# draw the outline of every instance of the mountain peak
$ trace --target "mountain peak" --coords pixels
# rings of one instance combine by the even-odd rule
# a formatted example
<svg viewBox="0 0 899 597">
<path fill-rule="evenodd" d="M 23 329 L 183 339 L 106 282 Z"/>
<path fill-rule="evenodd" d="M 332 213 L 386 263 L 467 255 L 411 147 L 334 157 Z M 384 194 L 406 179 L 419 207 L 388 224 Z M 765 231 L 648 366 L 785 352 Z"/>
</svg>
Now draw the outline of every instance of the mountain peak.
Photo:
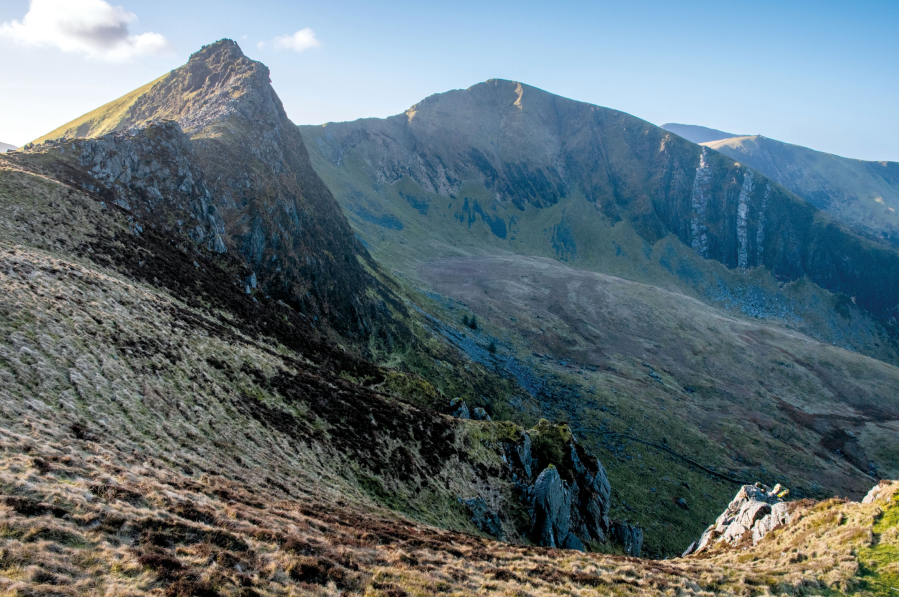
<svg viewBox="0 0 899 597">
<path fill-rule="evenodd" d="M 195 52 L 190 56 L 189 63 L 195 61 L 204 61 L 214 56 L 225 56 L 233 60 L 241 58 L 246 58 L 240 47 L 234 40 L 224 38 L 211 44 L 205 45 Z"/>
<path fill-rule="evenodd" d="M 265 111 L 266 120 L 279 119 L 286 116 L 280 103 L 270 86 L 269 69 L 264 64 L 247 58 L 237 43 L 229 39 L 223 39 L 203 47 L 192 55 L 187 63 L 154 81 L 67 124 L 36 140 L 83 137 L 98 137 L 111 132 L 143 127 L 152 122 L 163 120 L 176 120 L 185 132 L 192 135 L 215 124 L 220 123 L 239 110 L 240 103 L 252 103 L 243 112 Z"/>
</svg>

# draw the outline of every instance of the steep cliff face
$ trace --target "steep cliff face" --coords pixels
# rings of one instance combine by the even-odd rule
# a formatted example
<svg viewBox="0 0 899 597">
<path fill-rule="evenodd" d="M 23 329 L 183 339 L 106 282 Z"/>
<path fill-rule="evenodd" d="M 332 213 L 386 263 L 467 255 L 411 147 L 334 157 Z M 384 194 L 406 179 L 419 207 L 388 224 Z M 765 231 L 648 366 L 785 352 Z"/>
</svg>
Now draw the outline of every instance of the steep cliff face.
<svg viewBox="0 0 899 597">
<path fill-rule="evenodd" d="M 894 248 L 899 247 L 899 163 L 883 161 L 866 161 L 846 158 L 759 136 L 736 136 L 703 144 L 728 156 L 776 181 L 817 208 L 868 237 Z"/>
<path fill-rule="evenodd" d="M 856 236 L 779 185 L 726 157 L 622 112 L 573 101 L 512 81 L 492 80 L 472 87 L 429 97 L 399 116 L 301 128 L 322 161 L 348 173 L 354 166 L 369 174 L 374 183 L 415 184 L 403 192 L 424 209 L 427 201 L 415 195 L 433 193 L 470 204 L 468 218 L 480 212 L 499 239 L 516 226 L 516 215 L 498 216 L 496 207 L 511 204 L 520 212 L 550 207 L 569 197 L 582 196 L 597 209 L 596 218 L 612 223 L 624 220 L 650 245 L 671 234 L 702 256 L 734 268 L 765 267 L 785 281 L 808 277 L 824 288 L 854 297 L 858 304 L 882 319 L 896 318 L 899 295 L 899 255 Z M 572 223 L 561 221 L 554 232 L 553 241 L 565 258 L 575 258 L 578 239 L 571 234 Z M 469 197 L 475 187 L 487 191 L 475 205 Z"/>
<path fill-rule="evenodd" d="M 295 306 L 314 321 L 323 318 L 327 324 L 348 336 L 363 337 L 371 332 L 373 322 L 385 317 L 384 304 L 365 295 L 377 283 L 365 272 L 363 261 L 374 267 L 364 248 L 356 241 L 336 201 L 313 170 L 300 133 L 288 118 L 270 83 L 266 66 L 245 57 L 236 43 L 225 39 L 196 52 L 187 64 L 160 79 L 47 135 L 37 149 L 55 147 L 65 150 L 70 139 L 93 138 L 78 145 L 82 165 L 90 169 L 97 181 L 93 186 L 110 189 L 128 209 L 150 216 L 170 229 L 181 230 L 218 251 L 240 254 L 249 266 L 251 286 Z M 168 182 L 158 180 L 160 171 Z"/>
</svg>

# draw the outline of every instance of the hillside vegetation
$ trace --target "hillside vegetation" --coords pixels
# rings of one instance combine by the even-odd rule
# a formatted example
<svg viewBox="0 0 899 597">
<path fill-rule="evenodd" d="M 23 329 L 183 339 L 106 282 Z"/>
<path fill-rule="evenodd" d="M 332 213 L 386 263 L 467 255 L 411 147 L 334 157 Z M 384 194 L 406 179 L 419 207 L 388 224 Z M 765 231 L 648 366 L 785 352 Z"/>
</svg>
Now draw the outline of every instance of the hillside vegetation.
<svg viewBox="0 0 899 597">
<path fill-rule="evenodd" d="M 3 171 L 3 196 L 16 189 L 17 202 L 3 205 L 4 245 L 0 254 L 0 280 L 4 298 L 0 336 L 0 438 L 3 523 L 0 556 L 0 588 L 8 595 L 164 594 L 169 595 L 394 595 L 554 594 L 563 589 L 575 594 L 806 594 L 810 591 L 886 595 L 896 576 L 896 485 L 885 485 L 875 503 L 798 503 L 792 523 L 754 546 L 663 562 L 505 544 L 480 536 L 454 497 L 502 487 L 500 479 L 487 472 L 500 461 L 491 444 L 517 432 L 503 424 L 451 419 L 409 406 L 409 396 L 385 391 L 385 373 L 304 332 L 299 316 L 237 292 L 212 293 L 223 281 L 215 258 L 155 244 L 154 234 L 129 232 L 126 212 L 104 210 L 99 201 L 24 171 Z M 150 275 L 167 274 L 168 285 L 156 288 L 119 257 L 137 248 Z M 73 247 L 54 246 L 52 230 L 68 229 Z M 297 331 L 286 335 L 271 325 L 279 315 Z M 32 236 L 30 222 L 41 222 L 48 236 Z M 66 205 L 56 222 L 46 207 Z"/>
<path fill-rule="evenodd" d="M 503 80 L 428 99 L 397 118 L 299 129 L 288 120 L 262 65 L 247 58 L 234 41 L 223 40 L 194 53 L 187 65 L 13 153 L 0 155 L 0 595 L 256 596 L 261 595 L 647 595 L 888 594 L 896 583 L 895 482 L 880 482 L 862 504 L 833 496 L 861 497 L 880 477 L 899 476 L 897 342 L 892 324 L 894 252 L 853 235 L 786 190 L 725 157 L 617 112 L 566 100 Z M 743 497 L 756 479 L 788 486 L 798 501 L 779 503 L 759 542 L 704 542 L 698 553 L 680 557 L 739 492 Z M 887 281 L 876 288 L 867 284 L 876 272 Z"/>
</svg>

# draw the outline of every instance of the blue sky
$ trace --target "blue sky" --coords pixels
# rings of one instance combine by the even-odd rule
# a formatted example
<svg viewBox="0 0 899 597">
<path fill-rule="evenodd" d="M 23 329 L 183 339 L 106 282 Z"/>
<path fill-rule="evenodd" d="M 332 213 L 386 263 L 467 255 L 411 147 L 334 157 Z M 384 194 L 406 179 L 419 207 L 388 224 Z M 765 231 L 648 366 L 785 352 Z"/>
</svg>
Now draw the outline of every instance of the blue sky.
<svg viewBox="0 0 899 597">
<path fill-rule="evenodd" d="M 274 85 L 294 123 L 306 124 L 396 114 L 430 94 L 468 86 L 492 77 L 518 80 L 570 98 L 619 109 L 657 124 L 675 122 L 704 125 L 735 133 L 758 134 L 850 157 L 899 161 L 899 8 L 897 0 L 861 2 L 703 2 L 463 1 L 436 3 L 383 0 L 377 3 L 333 0 L 327 2 L 112 0 L 102 19 L 113 19 L 115 27 L 96 30 L 117 38 L 88 39 L 57 27 L 97 8 L 103 0 L 2 0 L 0 12 L 0 141 L 20 145 L 181 65 L 198 47 L 224 37 L 236 39 L 247 55 L 270 66 Z M 294 46 L 274 41 L 310 27 Z M 25 14 L 39 7 L 45 12 L 24 28 Z"/>
</svg>

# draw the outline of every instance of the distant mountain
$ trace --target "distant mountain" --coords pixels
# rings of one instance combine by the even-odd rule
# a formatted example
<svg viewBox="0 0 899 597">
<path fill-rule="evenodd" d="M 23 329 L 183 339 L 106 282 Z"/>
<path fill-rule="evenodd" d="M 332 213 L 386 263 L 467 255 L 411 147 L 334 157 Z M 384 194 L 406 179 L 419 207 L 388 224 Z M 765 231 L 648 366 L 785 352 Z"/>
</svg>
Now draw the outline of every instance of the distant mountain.
<svg viewBox="0 0 899 597">
<path fill-rule="evenodd" d="M 871 236 L 899 248 L 899 163 L 882 161 L 875 162 L 846 158 L 759 136 L 743 136 L 708 142 L 703 144 L 754 169 L 778 182 L 819 209 Z"/>
<path fill-rule="evenodd" d="M 855 297 L 859 306 L 884 319 L 899 316 L 899 279 L 891 280 L 888 271 L 899 277 L 899 255 L 841 229 L 837 221 L 820 214 L 816 208 L 746 166 L 625 113 L 566 99 L 517 82 L 492 80 L 469 88 L 431 96 L 396 117 L 301 127 L 319 172 L 354 219 L 370 219 L 397 208 L 382 194 L 395 187 L 401 198 L 432 219 L 438 213 L 467 224 L 482 219 L 503 246 L 548 244 L 552 255 L 572 262 L 598 256 L 590 251 L 602 242 L 590 229 L 593 224 L 623 222 L 650 246 L 671 234 L 700 256 L 740 270 L 762 265 L 784 281 L 807 277 L 827 290 Z M 556 205 L 553 218 L 543 223 L 544 232 L 524 234 L 525 223 Z M 592 209 L 574 217 L 575 205 L 582 202 Z"/>
<path fill-rule="evenodd" d="M 9 150 L 13 150 L 18 148 L 17 147 L 13 145 L 5 143 L 0 142 L 0 153 L 5 153 Z"/>
<path fill-rule="evenodd" d="M 666 130 L 695 143 L 705 143 L 740 136 L 735 134 L 724 132 L 719 130 L 696 125 L 691 125 L 672 123 L 661 124 L 662 129 Z"/>
</svg>

